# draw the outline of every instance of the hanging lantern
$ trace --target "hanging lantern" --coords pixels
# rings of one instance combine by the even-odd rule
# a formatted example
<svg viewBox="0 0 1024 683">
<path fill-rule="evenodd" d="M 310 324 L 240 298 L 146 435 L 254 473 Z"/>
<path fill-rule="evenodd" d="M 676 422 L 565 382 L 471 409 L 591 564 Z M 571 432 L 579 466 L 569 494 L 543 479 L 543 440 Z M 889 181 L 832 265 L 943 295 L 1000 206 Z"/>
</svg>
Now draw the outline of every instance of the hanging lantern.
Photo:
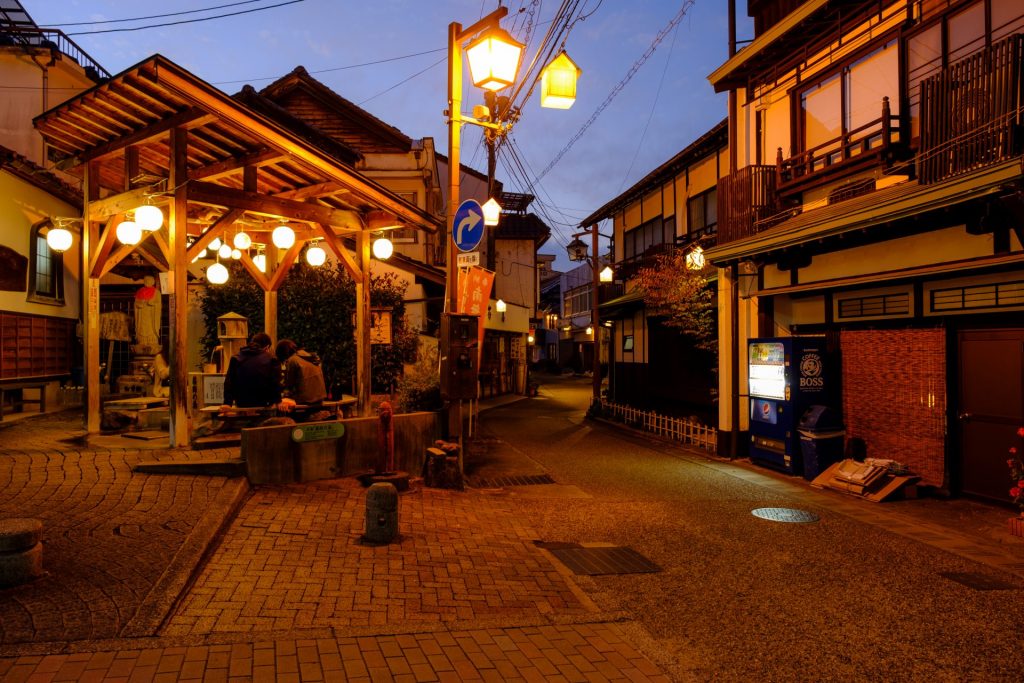
<svg viewBox="0 0 1024 683">
<path fill-rule="evenodd" d="M 134 212 L 134 220 L 139 226 L 141 230 L 150 232 L 158 230 L 162 227 L 164 219 L 163 214 L 159 207 L 151 205 L 144 205 L 136 208 Z"/>
<path fill-rule="evenodd" d="M 688 269 L 698 271 L 703 270 L 706 262 L 703 250 L 698 244 L 691 251 L 686 254 L 685 262 Z"/>
<path fill-rule="evenodd" d="M 275 228 L 272 233 L 272 241 L 275 246 L 281 249 L 289 249 L 295 242 L 295 233 L 288 225 L 282 225 Z"/>
<path fill-rule="evenodd" d="M 605 268 L 601 270 L 599 274 L 599 278 L 600 282 L 612 282 L 614 279 L 614 273 L 613 269 L 609 266 L 605 266 Z"/>
<path fill-rule="evenodd" d="M 71 232 L 64 228 L 60 227 L 53 227 L 47 232 L 46 239 L 48 247 L 53 251 L 60 253 L 65 251 L 71 247 L 73 239 Z"/>
<path fill-rule="evenodd" d="M 315 243 L 307 249 L 306 254 L 307 263 L 311 266 L 318 267 L 324 264 L 326 260 L 326 254 L 325 250 Z"/>
<path fill-rule="evenodd" d="M 141 239 L 141 230 L 137 224 L 133 221 L 123 221 L 116 227 L 116 236 L 119 241 L 126 245 L 131 245 L 138 244 Z"/>
<path fill-rule="evenodd" d="M 498 225 L 502 207 L 493 197 L 488 199 L 488 201 L 482 205 L 483 217 L 485 226 L 494 226 Z"/>
<path fill-rule="evenodd" d="M 594 331 L 592 326 L 588 326 L 586 329 L 586 334 L 588 335 L 592 335 Z"/>
<path fill-rule="evenodd" d="M 546 108 L 567 109 L 573 105 L 576 99 L 576 83 L 581 70 L 568 56 L 563 49 L 544 69 L 541 78 L 541 106 Z"/>
<path fill-rule="evenodd" d="M 259 271 L 265 273 L 266 271 L 266 256 L 262 253 L 258 253 L 253 259 L 253 263 Z"/>
<path fill-rule="evenodd" d="M 514 82 L 524 47 L 503 29 L 495 27 L 487 31 L 469 45 L 466 49 L 473 84 L 477 87 L 495 91 L 508 87 Z"/>
<path fill-rule="evenodd" d="M 387 260 L 393 253 L 393 245 L 390 239 L 386 237 L 380 237 L 372 243 L 372 250 L 374 257 L 380 260 Z"/>
<path fill-rule="evenodd" d="M 226 283 L 229 278 L 229 273 L 227 268 L 221 263 L 217 262 L 209 266 L 206 272 L 206 278 L 209 283 L 217 285 Z"/>
<path fill-rule="evenodd" d="M 215 252 L 219 250 L 222 245 L 220 238 L 216 238 L 210 242 L 208 246 L 208 249 Z"/>
<path fill-rule="evenodd" d="M 585 261 L 588 257 L 588 249 L 586 244 L 579 237 L 575 237 L 566 247 L 570 261 Z"/>
<path fill-rule="evenodd" d="M 250 237 L 243 231 L 242 231 L 235 234 L 233 240 L 233 246 L 240 250 L 244 250 L 249 249 L 252 243 Z"/>
<path fill-rule="evenodd" d="M 218 250 L 218 255 L 220 258 L 227 259 L 231 257 L 232 251 L 232 247 L 226 243 L 222 243 Z"/>
<path fill-rule="evenodd" d="M 234 260 L 238 260 L 240 259 L 242 254 L 241 250 L 237 249 L 232 249 L 230 254 L 230 258 Z"/>
</svg>

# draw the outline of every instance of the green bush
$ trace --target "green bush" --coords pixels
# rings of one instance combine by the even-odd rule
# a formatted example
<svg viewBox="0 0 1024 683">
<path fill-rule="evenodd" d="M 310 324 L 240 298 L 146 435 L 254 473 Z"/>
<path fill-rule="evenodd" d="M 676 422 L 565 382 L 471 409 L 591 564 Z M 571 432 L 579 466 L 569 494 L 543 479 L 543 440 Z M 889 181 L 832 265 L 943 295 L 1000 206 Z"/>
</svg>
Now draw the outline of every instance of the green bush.
<svg viewBox="0 0 1024 683">
<path fill-rule="evenodd" d="M 410 412 L 439 410 L 443 407 L 440 388 L 437 348 L 420 345 L 420 353 L 415 364 L 406 367 L 404 375 L 397 384 L 394 399 L 396 412 L 406 413 Z"/>
</svg>

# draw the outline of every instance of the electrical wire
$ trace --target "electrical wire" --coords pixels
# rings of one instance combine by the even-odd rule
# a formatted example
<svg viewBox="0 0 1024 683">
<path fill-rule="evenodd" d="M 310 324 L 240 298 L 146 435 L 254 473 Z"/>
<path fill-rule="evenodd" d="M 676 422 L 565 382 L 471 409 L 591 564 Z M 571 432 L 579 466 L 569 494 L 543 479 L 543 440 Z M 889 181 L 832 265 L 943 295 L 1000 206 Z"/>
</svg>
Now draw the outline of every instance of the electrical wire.
<svg viewBox="0 0 1024 683">
<path fill-rule="evenodd" d="M 83 31 L 66 33 L 67 36 L 88 35 L 109 33 L 116 32 L 130 32 L 134 31 L 200 22 L 252 13 L 274 8 L 300 3 L 306 0 L 287 0 L 287 1 L 272 5 L 202 18 L 174 21 L 135 27 L 116 28 L 91 31 Z"/>
<path fill-rule="evenodd" d="M 377 60 L 349 65 L 308 71 L 310 75 L 335 72 L 392 62 L 430 54 L 446 51 L 447 48 L 439 48 L 437 49 L 429 50 Z M 228 85 L 240 83 L 250 83 L 259 81 L 276 80 L 282 77 L 278 74 L 277 76 L 243 79 L 215 82 L 214 85 Z"/>
<path fill-rule="evenodd" d="M 389 92 L 409 81 L 423 74 L 446 61 L 447 55 L 436 62 L 402 80 L 386 89 L 381 91 L 376 94 L 357 103 L 360 106 Z"/>
<path fill-rule="evenodd" d="M 224 8 L 255 3 L 265 1 L 263 0 L 242 0 L 242 1 L 208 7 L 200 9 L 188 10 L 170 13 L 129 18 L 100 20 L 80 22 L 45 24 L 49 26 L 60 27 L 108 24 L 140 21 L 206 12 Z"/>
</svg>

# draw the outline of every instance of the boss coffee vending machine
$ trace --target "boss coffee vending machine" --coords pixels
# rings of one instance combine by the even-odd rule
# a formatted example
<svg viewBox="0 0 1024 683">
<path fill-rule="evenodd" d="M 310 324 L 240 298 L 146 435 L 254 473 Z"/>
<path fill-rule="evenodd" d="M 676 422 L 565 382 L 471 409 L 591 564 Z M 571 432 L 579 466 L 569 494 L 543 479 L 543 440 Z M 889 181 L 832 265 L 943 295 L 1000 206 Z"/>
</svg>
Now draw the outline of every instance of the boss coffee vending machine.
<svg viewBox="0 0 1024 683">
<path fill-rule="evenodd" d="M 837 358 L 827 351 L 824 337 L 781 337 L 751 339 L 748 348 L 748 367 L 750 410 L 751 459 L 761 464 L 795 474 L 803 474 L 798 426 L 801 416 L 812 406 L 825 406 L 839 413 L 839 366 Z"/>
</svg>

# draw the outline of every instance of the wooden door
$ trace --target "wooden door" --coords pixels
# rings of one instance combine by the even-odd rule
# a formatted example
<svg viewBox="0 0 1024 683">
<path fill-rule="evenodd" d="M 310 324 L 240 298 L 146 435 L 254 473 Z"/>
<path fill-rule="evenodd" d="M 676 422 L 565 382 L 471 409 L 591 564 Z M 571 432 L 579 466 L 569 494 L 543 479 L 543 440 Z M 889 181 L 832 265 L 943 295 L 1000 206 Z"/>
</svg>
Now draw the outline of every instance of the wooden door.
<svg viewBox="0 0 1024 683">
<path fill-rule="evenodd" d="M 1015 431 L 1024 424 L 1024 330 L 964 330 L 959 335 L 959 408 L 958 414 L 960 443 L 959 474 L 960 490 L 964 493 L 1001 501 L 1009 501 L 1010 478 L 1007 463 L 1009 447 L 1021 444 Z"/>
</svg>

